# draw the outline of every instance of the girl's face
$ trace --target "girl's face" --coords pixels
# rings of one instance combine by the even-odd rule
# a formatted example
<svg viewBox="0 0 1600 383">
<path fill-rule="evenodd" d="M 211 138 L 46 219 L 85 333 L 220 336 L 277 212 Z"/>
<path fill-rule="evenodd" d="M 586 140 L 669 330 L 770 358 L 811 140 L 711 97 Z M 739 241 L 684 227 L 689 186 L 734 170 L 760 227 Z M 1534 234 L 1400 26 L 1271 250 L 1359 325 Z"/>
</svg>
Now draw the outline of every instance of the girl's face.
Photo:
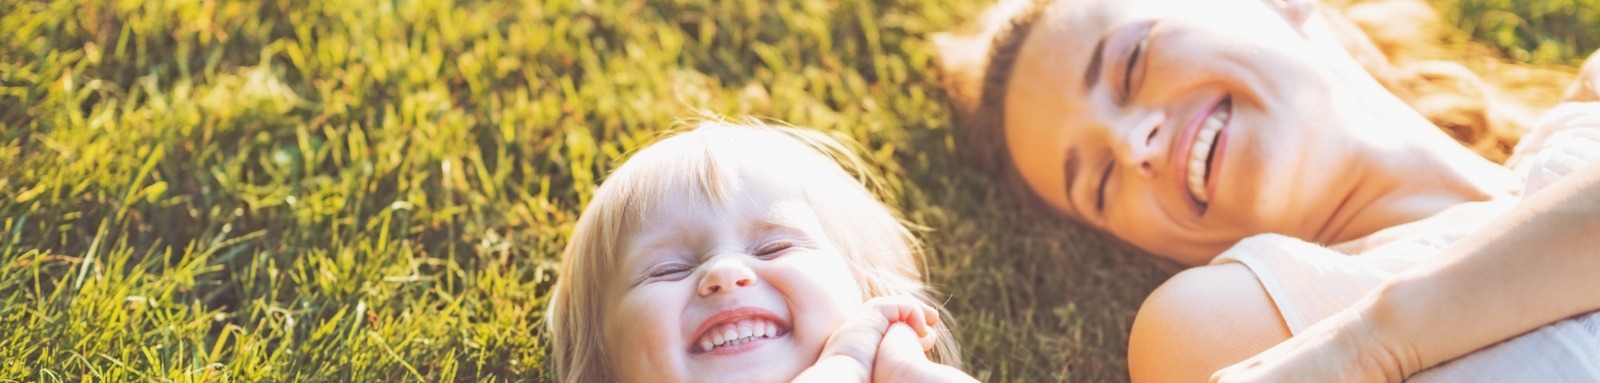
<svg viewBox="0 0 1600 383">
<path fill-rule="evenodd" d="M 865 300 L 843 254 L 830 242 L 812 208 L 797 191 L 802 185 L 773 171 L 753 171 L 742 165 L 737 195 L 725 204 L 707 202 L 699 193 L 674 193 L 687 197 L 653 204 L 621 247 L 620 274 L 610 282 L 603 337 L 613 364 L 624 381 L 678 382 L 786 382 L 816 361 L 827 339 Z"/>
<path fill-rule="evenodd" d="M 1060 210 L 1146 250 L 1192 264 L 1202 264 L 1242 237 L 1268 231 L 1321 240 L 1342 229 L 1329 225 L 1338 206 L 1354 188 L 1358 175 L 1340 173 L 1339 164 L 1349 164 L 1373 144 L 1347 129 L 1361 112 L 1358 102 L 1380 87 L 1348 85 L 1349 70 L 1327 63 L 1338 50 L 1309 41 L 1302 23 L 1311 3 L 1297 0 L 1060 0 L 1044 12 L 1020 50 L 1007 90 L 1005 112 L 1007 144 L 1019 171 L 1032 190 Z"/>
</svg>

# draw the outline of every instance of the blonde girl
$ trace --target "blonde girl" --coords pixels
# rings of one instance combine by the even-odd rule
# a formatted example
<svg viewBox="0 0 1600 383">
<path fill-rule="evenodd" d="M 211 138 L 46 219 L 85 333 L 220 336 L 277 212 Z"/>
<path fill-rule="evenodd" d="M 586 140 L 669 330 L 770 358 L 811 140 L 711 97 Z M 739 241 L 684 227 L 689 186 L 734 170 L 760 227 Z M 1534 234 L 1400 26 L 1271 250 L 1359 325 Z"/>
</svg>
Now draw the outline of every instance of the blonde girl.
<svg viewBox="0 0 1600 383">
<path fill-rule="evenodd" d="M 548 314 L 558 379 L 565 382 L 626 381 L 630 382 L 971 380 L 960 371 L 956 344 L 918 272 L 919 249 L 913 236 L 867 188 L 875 180 L 852 152 L 823 134 L 798 129 L 710 122 L 641 150 L 603 182 L 575 226 Z"/>
</svg>

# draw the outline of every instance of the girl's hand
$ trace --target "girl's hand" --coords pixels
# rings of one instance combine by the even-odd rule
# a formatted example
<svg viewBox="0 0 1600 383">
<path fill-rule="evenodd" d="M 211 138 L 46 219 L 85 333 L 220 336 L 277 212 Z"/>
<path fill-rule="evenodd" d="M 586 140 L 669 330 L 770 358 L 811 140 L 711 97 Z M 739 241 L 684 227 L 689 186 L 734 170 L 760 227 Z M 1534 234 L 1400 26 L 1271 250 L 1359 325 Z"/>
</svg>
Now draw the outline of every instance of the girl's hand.
<svg viewBox="0 0 1600 383">
<path fill-rule="evenodd" d="M 1415 372 L 1417 362 L 1415 357 L 1409 357 L 1405 347 L 1385 344 L 1393 338 L 1382 336 L 1374 324 L 1360 316 L 1360 311 L 1354 308 L 1366 306 L 1359 304 L 1313 325 L 1290 339 L 1251 358 L 1223 369 L 1212 375 L 1210 382 L 1271 382 L 1294 381 L 1385 382 L 1398 382 Z"/>
<path fill-rule="evenodd" d="M 937 310 L 911 297 L 894 296 L 871 299 L 854 315 L 832 334 L 824 347 L 817 363 L 813 368 L 848 368 L 856 371 L 852 376 L 859 376 L 861 382 L 865 382 L 872 378 L 875 363 L 886 335 L 892 324 L 903 324 L 911 333 L 919 348 L 923 350 L 931 348 L 936 338 L 935 325 L 939 324 L 939 315 Z M 802 377 L 811 375 L 803 372 Z"/>
<path fill-rule="evenodd" d="M 1600 51 L 1598 51 L 1587 58 L 1583 67 L 1574 82 L 1568 89 L 1564 97 L 1564 101 L 1570 101 L 1587 102 L 1600 101 Z"/>
<path fill-rule="evenodd" d="M 928 337 L 918 337 L 910 327 L 900 323 L 894 323 L 883 336 L 872 371 L 872 381 L 876 383 L 895 382 L 975 382 L 970 376 L 955 368 L 930 361 L 926 354 L 928 346 L 921 341 Z"/>
</svg>

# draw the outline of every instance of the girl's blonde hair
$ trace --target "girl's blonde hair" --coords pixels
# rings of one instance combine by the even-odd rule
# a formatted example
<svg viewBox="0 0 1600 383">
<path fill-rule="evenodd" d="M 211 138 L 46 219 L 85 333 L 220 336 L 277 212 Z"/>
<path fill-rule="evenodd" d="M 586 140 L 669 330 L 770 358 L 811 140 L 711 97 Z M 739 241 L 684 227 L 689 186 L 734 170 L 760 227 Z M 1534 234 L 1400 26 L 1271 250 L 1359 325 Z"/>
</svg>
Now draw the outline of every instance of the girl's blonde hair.
<svg viewBox="0 0 1600 383">
<path fill-rule="evenodd" d="M 825 233 L 847 261 L 865 299 L 896 295 L 911 296 L 943 311 L 921 278 L 918 265 L 923 256 L 916 237 L 876 195 L 882 182 L 850 148 L 823 133 L 746 121 L 738 124 L 714 121 L 699 123 L 695 129 L 662 140 L 638 152 L 603 182 L 578 220 L 563 257 L 559 279 L 553 290 L 547 321 L 551 332 L 553 360 L 559 381 L 567 382 L 616 381 L 603 338 L 608 274 L 617 271 L 623 240 L 641 228 L 636 226 L 653 206 L 691 201 L 723 205 L 735 201 L 741 190 L 740 167 L 759 166 L 780 158 L 786 178 L 800 180 L 794 185 L 804 185 L 800 193 L 815 213 Z M 930 355 L 936 362 L 959 367 L 959 351 L 947 325 L 951 316 L 943 315 L 938 330 L 938 343 Z"/>
<path fill-rule="evenodd" d="M 1443 50 L 1443 28 L 1438 16 L 1429 5 L 1418 0 L 1326 0 L 1317 13 L 1333 26 L 1345 48 L 1374 78 L 1455 139 L 1490 160 L 1503 162 L 1534 120 L 1532 112 L 1521 102 L 1505 97 L 1502 92 L 1459 63 L 1429 59 Z M 1000 0 L 969 29 L 956 33 L 942 33 L 932 37 L 939 52 L 942 83 L 956 108 L 958 134 L 965 146 L 964 155 L 980 168 L 1003 175 L 1014 186 L 1019 186 L 1004 138 L 1004 92 L 1023 42 L 1051 0 Z M 1514 66 L 1495 67 L 1502 77 L 1517 80 L 1542 76 L 1535 70 Z"/>
</svg>

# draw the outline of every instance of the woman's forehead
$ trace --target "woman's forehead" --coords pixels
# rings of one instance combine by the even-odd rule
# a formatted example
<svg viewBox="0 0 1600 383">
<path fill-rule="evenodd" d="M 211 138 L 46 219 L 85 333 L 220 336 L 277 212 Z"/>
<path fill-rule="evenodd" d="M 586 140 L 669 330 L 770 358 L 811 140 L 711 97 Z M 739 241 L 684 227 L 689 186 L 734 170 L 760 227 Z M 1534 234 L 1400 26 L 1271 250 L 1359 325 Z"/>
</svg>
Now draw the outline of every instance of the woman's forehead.
<svg viewBox="0 0 1600 383">
<path fill-rule="evenodd" d="M 1050 4 L 1033 26 L 1020 48 L 1006 87 L 1004 127 L 1012 162 L 1023 175 L 1024 180 L 1048 202 L 1067 211 L 1064 167 L 1067 161 L 1067 147 L 1093 141 L 1094 129 L 1084 129 L 1097 119 L 1090 102 L 1093 92 L 1108 92 L 1105 88 L 1091 88 L 1085 81 L 1095 47 L 1110 28 L 1131 19 L 1141 0 L 1060 0 Z"/>
</svg>

